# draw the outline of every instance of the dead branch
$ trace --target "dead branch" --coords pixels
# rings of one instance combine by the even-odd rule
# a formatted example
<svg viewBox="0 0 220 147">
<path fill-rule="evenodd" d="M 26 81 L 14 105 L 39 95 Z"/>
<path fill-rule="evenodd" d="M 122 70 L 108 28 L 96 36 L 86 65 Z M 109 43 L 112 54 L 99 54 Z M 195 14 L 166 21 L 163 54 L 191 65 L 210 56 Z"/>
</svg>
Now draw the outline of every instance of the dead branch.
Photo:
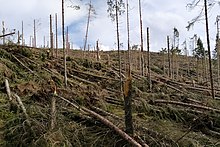
<svg viewBox="0 0 220 147">
<path fill-rule="evenodd" d="M 73 75 L 68 75 L 71 77 L 77 80 L 81 81 L 85 83 L 90 84 L 96 87 L 97 85 L 95 83 L 81 78 Z"/>
<path fill-rule="evenodd" d="M 15 32 L 11 32 L 13 33 L 3 34 L 5 35 L 0 35 L 0 38 L 4 37 L 15 34 Z"/>
<path fill-rule="evenodd" d="M 23 64 L 25 63 L 23 63 L 16 57 L 12 54 L 10 55 L 24 67 L 29 71 L 32 73 L 34 73 L 32 70 L 25 65 Z"/>
<path fill-rule="evenodd" d="M 163 103 L 166 104 L 171 104 L 183 106 L 194 108 L 206 110 L 211 111 L 218 113 L 220 113 L 220 110 L 213 108 L 205 106 L 198 105 L 185 103 L 176 101 L 172 101 L 162 100 L 153 100 L 155 101 L 150 101 L 151 104 Z"/>
<path fill-rule="evenodd" d="M 100 112 L 107 116 L 109 116 L 113 118 L 118 120 L 123 121 L 123 119 L 116 115 L 103 110 L 103 109 L 98 108 L 94 106 L 92 106 L 90 107 L 96 111 Z"/>
<path fill-rule="evenodd" d="M 106 77 L 104 76 L 96 75 L 86 72 L 73 69 L 70 70 L 74 72 L 75 72 L 86 75 L 92 76 L 98 78 L 109 80 L 117 81 L 121 81 L 119 79 L 115 79 Z"/>
</svg>

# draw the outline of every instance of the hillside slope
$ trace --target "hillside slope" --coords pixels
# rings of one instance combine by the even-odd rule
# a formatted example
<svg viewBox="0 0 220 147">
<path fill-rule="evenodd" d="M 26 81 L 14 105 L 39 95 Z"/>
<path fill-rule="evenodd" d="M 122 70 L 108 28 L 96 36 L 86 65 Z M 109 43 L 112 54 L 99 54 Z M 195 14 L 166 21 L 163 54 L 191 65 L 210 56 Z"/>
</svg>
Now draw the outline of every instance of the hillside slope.
<svg viewBox="0 0 220 147">
<path fill-rule="evenodd" d="M 67 59 L 68 75 L 68 87 L 65 89 L 63 76 L 64 69 L 62 55 L 60 50 L 58 59 L 49 57 L 48 58 L 45 49 L 36 49 L 24 47 L 10 46 L 0 46 L 0 145 L 3 146 L 96 146 L 123 146 L 129 144 L 116 131 L 109 127 L 93 114 L 98 114 L 122 130 L 124 130 L 124 102 L 123 97 L 120 91 L 120 81 L 117 62 L 117 52 L 101 52 L 102 58 L 100 62 L 96 61 L 94 52 L 69 51 Z M 186 76 L 184 80 L 174 81 L 163 75 L 161 68 L 161 55 L 154 53 L 152 63 L 152 90 L 149 89 L 149 84 L 147 77 L 141 76 L 138 70 L 134 67 L 132 73 L 133 80 L 132 87 L 132 94 L 133 102 L 132 106 L 134 130 L 135 134 L 133 137 L 138 143 L 143 144 L 143 142 L 150 146 L 220 146 L 220 108 L 219 110 L 220 101 L 211 99 L 210 90 L 206 86 L 188 84 L 182 81 L 190 81 L 190 77 Z M 56 101 L 55 128 L 51 128 L 51 101 L 54 97 Z M 9 101 L 5 85 L 5 79 L 8 79 L 10 88 L 12 93 L 13 100 Z M 20 97 L 28 114 L 25 115 L 17 101 L 15 94 Z M 123 66 L 123 75 L 126 75 L 126 66 Z M 132 62 L 136 64 L 135 57 Z M 126 57 L 126 52 L 121 53 Z M 216 91 L 217 97 L 220 91 Z M 127 62 L 123 59 L 123 63 Z"/>
</svg>

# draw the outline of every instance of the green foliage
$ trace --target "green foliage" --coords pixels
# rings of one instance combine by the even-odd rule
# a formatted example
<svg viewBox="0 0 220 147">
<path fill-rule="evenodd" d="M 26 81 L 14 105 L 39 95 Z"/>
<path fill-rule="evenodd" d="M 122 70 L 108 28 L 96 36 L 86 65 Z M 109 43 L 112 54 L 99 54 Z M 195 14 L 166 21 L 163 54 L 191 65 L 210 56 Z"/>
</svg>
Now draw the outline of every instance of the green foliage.
<svg viewBox="0 0 220 147">
<path fill-rule="evenodd" d="M 20 53 L 25 56 L 29 58 L 32 56 L 32 51 L 31 50 L 26 48 L 21 48 L 23 49 L 19 49 Z"/>
<path fill-rule="evenodd" d="M 0 57 L 3 58 L 7 59 L 11 59 L 11 56 L 6 50 L 0 49 Z"/>
<path fill-rule="evenodd" d="M 205 49 L 203 45 L 203 43 L 201 39 L 199 38 L 198 37 L 197 44 L 197 48 L 196 48 L 193 50 L 195 54 L 194 56 L 197 58 L 202 58 L 208 55 L 206 54 L 208 53 Z"/>
<path fill-rule="evenodd" d="M 219 37 L 217 33 L 216 38 L 216 42 L 215 47 L 213 51 L 213 58 L 216 59 L 217 59 L 218 50 L 218 46 L 220 45 L 218 45 L 220 41 L 219 42 Z"/>
<path fill-rule="evenodd" d="M 41 53 L 40 58 L 41 56 L 41 61 L 45 62 L 46 57 L 45 53 Z"/>
</svg>

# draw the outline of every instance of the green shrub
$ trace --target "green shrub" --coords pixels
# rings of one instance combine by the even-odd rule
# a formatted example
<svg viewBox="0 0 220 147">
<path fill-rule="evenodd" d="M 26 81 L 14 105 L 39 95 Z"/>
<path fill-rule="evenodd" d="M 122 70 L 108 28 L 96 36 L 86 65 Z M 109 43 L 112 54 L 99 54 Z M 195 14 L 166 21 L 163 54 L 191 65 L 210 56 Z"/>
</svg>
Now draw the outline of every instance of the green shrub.
<svg viewBox="0 0 220 147">
<path fill-rule="evenodd" d="M 23 48 L 19 50 L 21 54 L 29 58 L 30 57 L 32 56 L 32 51 L 31 50 L 26 48 Z"/>
</svg>

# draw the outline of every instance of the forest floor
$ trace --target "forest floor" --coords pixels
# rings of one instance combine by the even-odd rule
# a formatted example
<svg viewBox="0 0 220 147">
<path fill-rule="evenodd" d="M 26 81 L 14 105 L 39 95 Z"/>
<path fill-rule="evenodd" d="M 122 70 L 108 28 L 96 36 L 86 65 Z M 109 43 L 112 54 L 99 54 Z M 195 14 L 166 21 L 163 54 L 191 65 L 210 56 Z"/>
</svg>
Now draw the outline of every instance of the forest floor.
<svg viewBox="0 0 220 147">
<path fill-rule="evenodd" d="M 125 130 L 124 117 L 124 101 L 123 94 L 120 90 L 120 78 L 118 66 L 117 51 L 100 52 L 101 60 L 97 61 L 95 52 L 68 51 L 67 64 L 68 87 L 65 87 L 64 80 L 64 68 L 63 63 L 62 50 L 58 50 L 58 58 L 47 57 L 47 49 L 38 49 L 16 46 L 0 46 L 0 146 L 75 146 L 79 147 L 98 146 L 102 147 L 123 146 L 128 145 L 128 142 L 116 131 L 104 123 L 100 118 L 101 117 L 110 122 L 116 127 L 123 131 Z M 132 55 L 132 105 L 134 133 L 133 139 L 143 146 L 146 144 L 149 146 L 196 146 L 205 146 L 220 147 L 220 99 L 220 92 L 215 84 L 216 99 L 212 99 L 208 80 L 204 82 L 198 82 L 196 78 L 196 70 L 192 67 L 187 70 L 187 65 L 184 61 L 191 61 L 190 66 L 194 65 L 195 61 L 190 57 L 179 57 L 179 66 L 178 74 L 172 79 L 167 76 L 167 68 L 163 72 L 163 55 L 159 53 L 151 53 L 151 74 L 152 88 L 150 85 L 147 76 L 141 76 L 139 68 L 139 53 L 133 50 Z M 126 51 L 122 51 L 122 73 L 123 81 L 126 79 L 127 71 Z M 6 91 L 5 79 L 8 80 L 13 100 L 9 101 L 9 96 Z M 51 112 L 51 100 L 55 99 L 56 103 L 55 120 Z M 19 96 L 26 110 L 26 115 L 16 96 Z M 51 121 L 54 120 L 54 127 L 51 129 Z M 192 84 L 193 79 L 196 83 Z"/>
</svg>

